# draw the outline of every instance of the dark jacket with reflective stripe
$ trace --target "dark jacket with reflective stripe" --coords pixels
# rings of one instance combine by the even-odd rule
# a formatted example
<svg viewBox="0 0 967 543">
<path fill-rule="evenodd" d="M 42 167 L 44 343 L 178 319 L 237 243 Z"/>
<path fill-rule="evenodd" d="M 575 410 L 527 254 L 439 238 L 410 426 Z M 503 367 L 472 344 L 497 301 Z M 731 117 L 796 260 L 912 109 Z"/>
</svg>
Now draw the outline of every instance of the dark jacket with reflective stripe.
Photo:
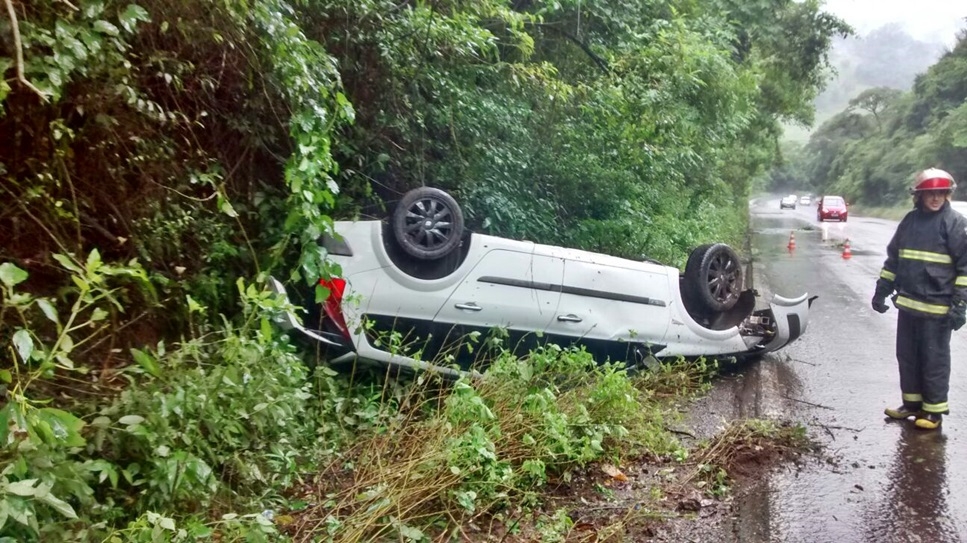
<svg viewBox="0 0 967 543">
<path fill-rule="evenodd" d="M 898 308 L 923 316 L 944 317 L 952 303 L 967 302 L 967 218 L 952 209 L 948 202 L 937 212 L 924 211 L 918 208 L 905 215 L 887 248 L 887 257 L 877 283 L 877 296 L 886 296 L 896 291 L 895 302 Z"/>
</svg>

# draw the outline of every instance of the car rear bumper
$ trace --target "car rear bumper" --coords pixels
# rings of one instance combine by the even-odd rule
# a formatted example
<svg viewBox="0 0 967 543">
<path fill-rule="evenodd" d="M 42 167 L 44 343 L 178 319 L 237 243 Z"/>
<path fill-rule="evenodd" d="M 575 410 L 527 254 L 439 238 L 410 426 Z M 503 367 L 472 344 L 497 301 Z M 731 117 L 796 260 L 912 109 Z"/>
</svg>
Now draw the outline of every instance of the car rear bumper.
<svg viewBox="0 0 967 543">
<path fill-rule="evenodd" d="M 820 221 L 845 221 L 847 217 L 847 213 L 821 213 L 819 216 Z"/>
<path fill-rule="evenodd" d="M 311 340 L 319 342 L 329 347 L 334 347 L 343 350 L 351 350 L 352 346 L 339 334 L 325 331 L 313 330 L 305 327 L 300 321 L 295 312 L 295 308 L 289 300 L 287 292 L 281 282 L 271 276 L 268 281 L 268 287 L 271 292 L 284 297 L 285 305 L 289 307 L 281 312 L 274 320 L 283 330 L 295 330 Z"/>
</svg>

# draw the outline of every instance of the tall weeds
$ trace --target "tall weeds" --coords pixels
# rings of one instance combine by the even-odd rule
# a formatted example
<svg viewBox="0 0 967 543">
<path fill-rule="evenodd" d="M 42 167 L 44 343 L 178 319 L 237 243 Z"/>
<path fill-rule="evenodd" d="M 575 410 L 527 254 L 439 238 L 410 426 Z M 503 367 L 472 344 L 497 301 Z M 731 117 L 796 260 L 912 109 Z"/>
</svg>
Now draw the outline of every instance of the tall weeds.
<svg viewBox="0 0 967 543">
<path fill-rule="evenodd" d="M 540 503 L 539 495 L 548 481 L 566 479 L 575 468 L 600 460 L 618 461 L 644 454 L 667 454 L 678 445 L 664 427 L 664 416 L 647 391 L 638 388 L 620 365 L 597 365 L 589 353 L 549 346 L 519 358 L 504 353 L 494 360 L 484 378 L 465 378 L 442 388 L 426 377 L 410 391 L 394 421 L 381 432 L 361 440 L 355 447 L 328 465 L 305 491 L 305 500 L 313 505 L 294 515 L 289 531 L 296 541 L 311 541 L 321 537 L 333 541 L 362 541 L 403 538 L 414 540 L 457 533 L 469 522 L 523 505 L 533 507 Z"/>
</svg>

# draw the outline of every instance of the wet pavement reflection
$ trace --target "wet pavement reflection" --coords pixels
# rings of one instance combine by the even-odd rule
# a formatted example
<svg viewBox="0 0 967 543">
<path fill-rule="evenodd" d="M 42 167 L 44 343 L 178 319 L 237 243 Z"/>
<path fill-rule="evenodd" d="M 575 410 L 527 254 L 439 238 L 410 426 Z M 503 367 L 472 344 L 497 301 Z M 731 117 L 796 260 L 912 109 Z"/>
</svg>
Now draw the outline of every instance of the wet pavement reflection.
<svg viewBox="0 0 967 543">
<path fill-rule="evenodd" d="M 882 500 L 869 512 L 867 524 L 871 541 L 918 541 L 942 543 L 955 543 L 961 541 L 949 513 L 947 501 L 948 488 L 946 482 L 946 436 L 941 432 L 924 432 L 906 423 L 901 423 L 903 427 L 898 438 L 891 465 L 887 472 L 888 483 Z"/>
</svg>

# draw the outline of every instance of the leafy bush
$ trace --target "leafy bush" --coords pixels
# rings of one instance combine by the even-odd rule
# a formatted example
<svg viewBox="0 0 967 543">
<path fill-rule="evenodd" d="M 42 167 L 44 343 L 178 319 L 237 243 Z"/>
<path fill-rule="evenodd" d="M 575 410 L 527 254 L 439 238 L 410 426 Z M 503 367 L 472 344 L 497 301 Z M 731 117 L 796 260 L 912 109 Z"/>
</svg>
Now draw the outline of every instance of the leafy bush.
<svg viewBox="0 0 967 543">
<path fill-rule="evenodd" d="M 0 264 L 3 297 L 2 313 L 14 312 L 21 320 L 9 349 L 13 369 L 0 371 L 9 400 L 0 411 L 0 458 L 5 460 L 0 476 L 0 535 L 27 541 L 69 538 L 91 532 L 99 519 L 109 525 L 130 520 L 129 533 L 168 531 L 168 515 L 184 518 L 199 531 L 208 524 L 190 516 L 278 507 L 282 490 L 294 484 L 320 457 L 316 443 L 317 420 L 309 415 L 312 386 L 307 369 L 290 345 L 272 329 L 270 310 L 280 305 L 273 295 L 239 281 L 240 296 L 245 302 L 242 325 L 234 326 L 227 322 L 169 350 L 161 342 L 154 353 L 132 350 L 137 366 L 123 370 L 130 384 L 108 405 L 82 418 L 66 409 L 74 403 L 61 397 L 54 385 L 68 374 L 85 375 L 92 370 L 71 358 L 103 331 L 108 310 L 120 310 L 124 292 L 108 283 L 121 277 L 145 281 L 144 272 L 134 263 L 124 268 L 103 264 L 95 251 L 82 263 L 61 255 L 57 257 L 76 285 L 67 296 L 69 310 L 61 310 L 54 299 L 33 297 L 17 290 L 29 275 L 10 263 Z M 74 407 L 89 413 L 92 401 Z M 332 376 L 323 376 L 317 382 L 324 385 Z"/>
<path fill-rule="evenodd" d="M 91 368 L 77 361 L 76 357 L 97 345 L 96 340 L 112 325 L 108 318 L 112 312 L 123 311 L 121 303 L 123 291 L 110 283 L 120 278 L 134 279 L 145 285 L 147 278 L 135 261 L 125 266 L 103 264 L 97 251 L 92 251 L 83 262 L 67 255 L 55 255 L 55 259 L 70 276 L 74 286 L 64 292 L 67 309 L 61 309 L 54 298 L 32 296 L 17 289 L 28 279 L 28 273 L 8 261 L 0 265 L 2 296 L 0 313 L 3 335 L 13 340 L 6 350 L 11 369 L 0 369 L 1 390 L 7 401 L 0 411 L 0 454 L 4 467 L 0 473 L 0 535 L 27 541 L 60 534 L 78 518 L 75 506 L 94 507 L 96 502 L 91 484 L 95 474 L 111 471 L 111 465 L 87 456 L 86 421 L 58 406 L 71 403 L 65 397 L 64 390 L 85 392 L 80 376 L 90 373 Z M 75 384 L 65 388 L 64 381 Z"/>
<path fill-rule="evenodd" d="M 571 470 L 599 459 L 618 460 L 647 452 L 661 454 L 675 450 L 676 442 L 663 427 L 661 410 L 648 407 L 648 395 L 640 390 L 620 365 L 597 365 L 587 352 L 548 347 L 519 358 L 507 354 L 499 355 L 483 378 L 465 377 L 440 392 L 426 375 L 415 381 L 399 405 L 398 416 L 388 419 L 380 431 L 360 441 L 326 469 L 313 494 L 327 498 L 297 514 L 291 534 L 326 532 L 331 541 L 357 541 L 399 536 L 419 540 L 442 525 L 456 525 L 481 515 L 498 513 L 512 505 L 534 506 L 539 503 L 538 493 L 551 478 L 567 478 Z"/>
</svg>

